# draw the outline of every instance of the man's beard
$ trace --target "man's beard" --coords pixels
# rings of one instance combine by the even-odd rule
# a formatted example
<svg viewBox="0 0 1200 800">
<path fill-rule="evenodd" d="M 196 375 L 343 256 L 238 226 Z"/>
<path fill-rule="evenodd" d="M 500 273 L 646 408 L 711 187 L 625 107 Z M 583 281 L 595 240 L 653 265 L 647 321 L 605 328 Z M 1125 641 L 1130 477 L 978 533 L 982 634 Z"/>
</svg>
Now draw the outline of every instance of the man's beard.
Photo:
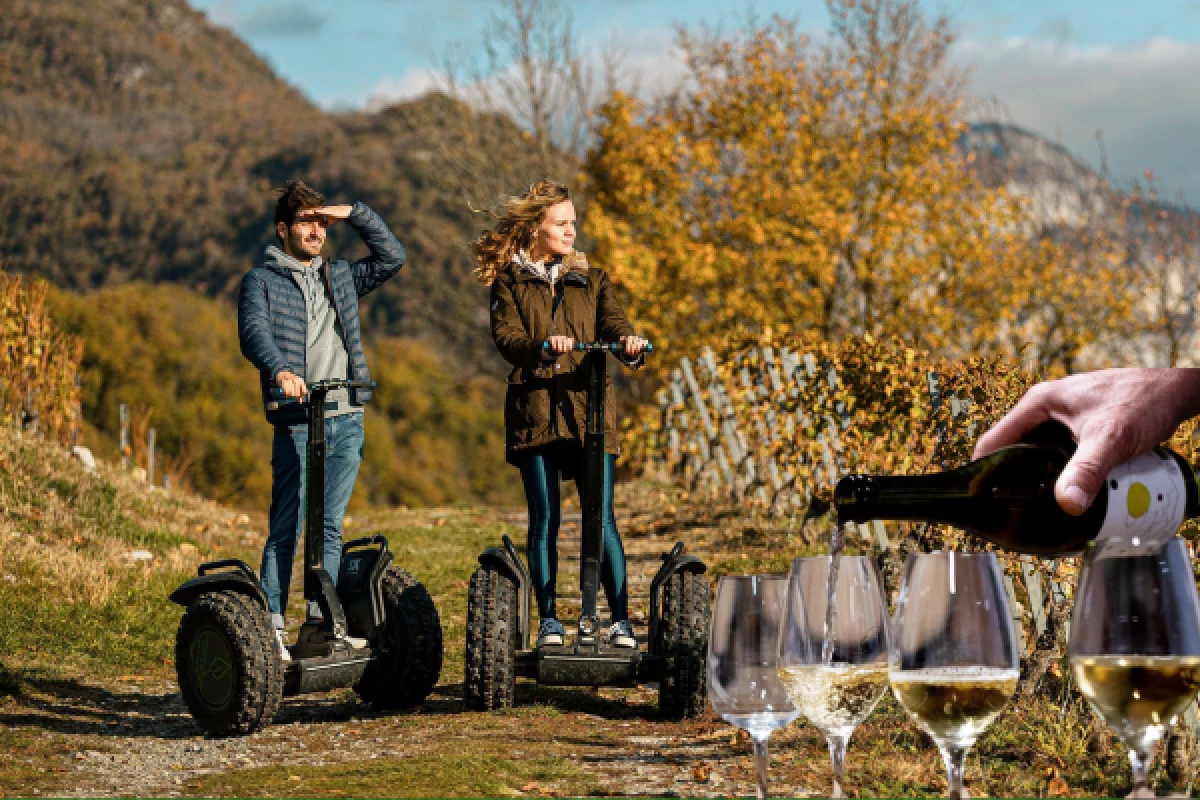
<svg viewBox="0 0 1200 800">
<path fill-rule="evenodd" d="M 297 256 L 302 256 L 309 259 L 314 258 L 318 255 L 323 248 L 324 241 L 314 242 L 311 243 L 304 239 L 297 239 L 292 241 L 292 246 L 293 254 Z"/>
</svg>

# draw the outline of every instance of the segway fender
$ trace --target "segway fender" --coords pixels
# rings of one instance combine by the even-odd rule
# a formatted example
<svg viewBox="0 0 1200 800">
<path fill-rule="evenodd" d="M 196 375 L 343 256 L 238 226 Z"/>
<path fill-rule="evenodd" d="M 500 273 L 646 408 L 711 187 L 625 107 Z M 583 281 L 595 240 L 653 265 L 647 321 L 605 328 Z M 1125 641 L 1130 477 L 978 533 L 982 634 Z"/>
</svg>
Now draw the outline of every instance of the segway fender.
<svg viewBox="0 0 1200 800">
<path fill-rule="evenodd" d="M 707 566 L 699 557 L 683 553 L 683 543 L 680 541 L 675 544 L 672 550 L 662 556 L 663 563 L 652 580 L 650 590 L 650 613 L 648 639 L 651 650 L 657 647 L 657 639 L 660 623 L 661 591 L 664 584 L 677 572 L 689 572 L 701 575 L 707 571 Z"/>
<path fill-rule="evenodd" d="M 265 595 L 253 571 L 243 561 L 236 559 L 230 559 L 222 561 L 210 562 L 201 565 L 198 570 L 198 576 L 187 581 L 171 593 L 169 600 L 187 608 L 197 597 L 211 592 L 224 591 L 237 591 L 255 599 L 265 610 L 267 606 Z M 228 571 L 212 572 L 229 567 L 236 568 Z"/>
<path fill-rule="evenodd" d="M 503 546 L 489 548 L 479 555 L 478 560 L 481 566 L 493 568 L 503 573 L 513 581 L 517 588 L 518 604 L 517 637 L 518 649 L 527 649 L 529 640 L 532 608 L 532 581 L 510 537 L 506 533 L 502 538 Z"/>
<path fill-rule="evenodd" d="M 478 555 L 478 561 L 481 566 L 494 568 L 502 572 L 520 587 L 521 582 L 521 575 L 511 564 L 505 551 L 500 547 L 491 547 Z"/>
</svg>

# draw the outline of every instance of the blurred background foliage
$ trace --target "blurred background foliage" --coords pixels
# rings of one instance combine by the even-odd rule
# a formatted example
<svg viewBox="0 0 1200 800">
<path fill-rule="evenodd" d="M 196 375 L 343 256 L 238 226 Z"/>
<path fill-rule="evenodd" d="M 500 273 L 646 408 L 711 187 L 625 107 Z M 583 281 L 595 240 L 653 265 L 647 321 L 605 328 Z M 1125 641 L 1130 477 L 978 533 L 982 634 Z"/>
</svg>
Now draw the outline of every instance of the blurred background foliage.
<svg viewBox="0 0 1200 800">
<path fill-rule="evenodd" d="M 263 507 L 269 503 L 271 429 L 263 417 L 256 372 L 240 353 L 236 331 L 236 311 L 229 302 L 200 295 L 183 287 L 133 283 L 81 294 L 50 290 L 49 310 L 61 329 L 86 342 L 82 362 L 82 400 L 85 421 L 84 441 L 102 456 L 116 458 L 120 403 L 129 405 L 133 419 L 156 429 L 161 472 L 205 495 L 226 503 Z M 366 416 L 368 443 L 354 505 L 425 505 L 458 502 L 510 502 L 518 497 L 503 460 L 502 383 L 484 374 L 465 376 L 426 342 L 396 337 L 376 337 L 368 346 L 368 359 L 380 387 Z M 135 461 L 144 458 L 135 441 Z"/>
</svg>

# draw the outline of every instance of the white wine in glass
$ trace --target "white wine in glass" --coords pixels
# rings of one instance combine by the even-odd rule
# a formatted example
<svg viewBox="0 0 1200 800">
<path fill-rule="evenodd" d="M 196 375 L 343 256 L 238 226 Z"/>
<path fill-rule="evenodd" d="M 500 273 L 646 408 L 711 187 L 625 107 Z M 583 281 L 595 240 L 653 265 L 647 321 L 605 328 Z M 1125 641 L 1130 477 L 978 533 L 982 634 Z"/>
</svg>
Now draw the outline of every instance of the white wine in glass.
<svg viewBox="0 0 1200 800">
<path fill-rule="evenodd" d="M 891 686 L 901 704 L 937 742 L 971 743 L 988 727 L 1005 707 L 1017 688 L 1018 674 L 1015 670 L 981 667 L 936 667 L 927 669 L 899 671 L 892 675 Z"/>
<path fill-rule="evenodd" d="M 1133 774 L 1133 789 L 1128 797 L 1154 797 L 1149 784 L 1149 771 L 1157 743 L 1200 691 L 1200 605 L 1186 543 L 1175 537 L 1155 554 L 1128 557 L 1108 556 L 1096 548 L 1090 548 L 1082 566 L 1073 612 L 1068 650 L 1074 679 L 1094 711 L 1116 732 L 1127 748 Z"/>
<path fill-rule="evenodd" d="M 908 555 L 891 634 L 890 681 L 896 698 L 911 717 L 937 743 L 946 766 L 950 799 L 967 798 L 963 773 L 965 757 L 979 735 L 996 719 L 1015 691 L 1019 676 L 1019 658 L 1013 619 L 995 553 L 938 552 Z"/>
<path fill-rule="evenodd" d="M 845 751 L 852 733 L 873 710 L 888 686 L 888 635 L 887 614 L 877 566 L 871 559 L 860 556 L 840 556 L 838 569 L 832 571 L 830 555 L 792 560 L 780 643 L 779 674 L 786 691 L 800 712 L 827 737 L 833 771 L 832 798 L 843 797 Z M 830 597 L 833 601 L 833 613 L 828 613 Z"/>
</svg>

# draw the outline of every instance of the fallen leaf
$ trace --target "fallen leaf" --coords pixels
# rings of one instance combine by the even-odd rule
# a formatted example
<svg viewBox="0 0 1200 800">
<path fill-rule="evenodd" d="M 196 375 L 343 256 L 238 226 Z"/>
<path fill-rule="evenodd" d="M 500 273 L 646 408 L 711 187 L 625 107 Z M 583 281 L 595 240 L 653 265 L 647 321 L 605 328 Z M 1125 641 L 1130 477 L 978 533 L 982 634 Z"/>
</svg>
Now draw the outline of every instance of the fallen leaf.
<svg viewBox="0 0 1200 800">
<path fill-rule="evenodd" d="M 1056 777 L 1050 781 L 1047 791 L 1047 797 L 1066 797 L 1070 796 L 1070 789 L 1068 785 L 1062 778 Z"/>
<path fill-rule="evenodd" d="M 692 771 L 693 780 L 700 783 L 708 782 L 711 774 L 711 767 L 706 764 L 701 764 L 694 767 Z"/>
</svg>

